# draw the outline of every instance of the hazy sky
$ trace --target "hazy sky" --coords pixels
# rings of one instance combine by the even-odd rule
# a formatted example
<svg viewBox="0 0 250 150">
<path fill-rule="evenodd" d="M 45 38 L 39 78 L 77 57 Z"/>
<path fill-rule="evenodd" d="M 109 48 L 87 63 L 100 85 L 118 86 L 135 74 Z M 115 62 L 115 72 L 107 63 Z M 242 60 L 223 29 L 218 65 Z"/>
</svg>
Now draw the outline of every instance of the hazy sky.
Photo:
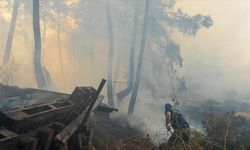
<svg viewBox="0 0 250 150">
<path fill-rule="evenodd" d="M 201 14 L 204 15 L 210 15 L 214 22 L 213 26 L 208 29 L 201 29 L 195 37 L 185 36 L 179 33 L 175 33 L 175 38 L 181 46 L 182 53 L 184 60 L 184 66 L 183 70 L 187 81 L 187 86 L 193 91 L 197 90 L 197 93 L 201 93 L 207 96 L 211 95 L 222 94 L 224 90 L 234 90 L 238 92 L 250 93 L 250 20 L 250 0 L 178 0 L 176 8 L 181 8 L 185 12 L 191 15 Z M 13 54 L 17 62 L 24 64 L 22 78 L 19 85 L 27 86 L 31 87 L 35 86 L 34 76 L 25 72 L 33 72 L 33 68 L 27 65 L 32 63 L 33 49 L 33 43 L 31 42 L 25 45 L 18 40 L 14 40 L 13 49 Z M 43 58 L 45 65 L 54 79 L 58 79 L 58 75 L 60 75 L 60 70 L 58 58 L 58 49 L 56 43 L 56 30 L 50 30 L 48 27 L 46 37 L 43 41 L 43 52 L 45 56 Z M 85 70 L 80 73 L 82 73 L 78 78 L 73 74 L 79 74 L 79 72 L 74 72 L 73 70 L 82 70 L 79 68 L 73 68 L 75 62 L 69 59 L 66 51 L 69 46 L 67 42 L 63 48 L 63 55 L 65 70 L 69 70 L 71 71 L 67 71 L 68 80 L 72 81 L 75 80 L 76 82 L 66 85 L 58 81 L 56 83 L 58 87 L 68 87 L 67 90 L 73 88 L 76 84 L 85 85 L 86 81 L 93 80 L 92 74 L 85 76 Z M 105 67 L 102 67 L 102 69 L 98 68 L 94 69 L 94 74 L 101 74 L 94 77 L 94 81 L 106 76 Z M 90 66 L 93 65 L 92 58 L 81 59 L 81 64 L 85 64 L 86 70 L 93 71 Z M 102 65 L 105 66 L 106 59 L 100 56 L 95 63 L 96 66 Z M 7 30 L 3 30 L 1 45 L 1 49 L 3 49 L 7 35 Z M 17 27 L 23 23 L 20 16 L 17 21 Z M 103 50 L 103 44 L 98 44 L 101 46 L 94 48 Z M 92 50 L 91 46 L 84 49 Z M 30 29 L 30 37 L 32 37 L 32 33 Z M 7 13 L 1 11 L 2 15 Z M 62 39 L 65 39 L 64 35 L 62 35 Z M 84 46 L 80 45 L 80 49 Z M 87 79 L 82 81 L 83 78 Z"/>
<path fill-rule="evenodd" d="M 214 22 L 213 26 L 207 30 L 202 28 L 195 38 L 185 37 L 181 35 L 176 35 L 176 39 L 180 41 L 184 60 L 184 70 L 185 70 L 188 82 L 192 85 L 197 85 L 203 89 L 210 90 L 206 92 L 217 92 L 222 89 L 233 89 L 239 92 L 250 92 L 250 19 L 250 0 L 183 0 L 178 2 L 177 6 L 182 8 L 184 12 L 187 12 L 194 15 L 198 13 L 211 16 Z"/>
</svg>

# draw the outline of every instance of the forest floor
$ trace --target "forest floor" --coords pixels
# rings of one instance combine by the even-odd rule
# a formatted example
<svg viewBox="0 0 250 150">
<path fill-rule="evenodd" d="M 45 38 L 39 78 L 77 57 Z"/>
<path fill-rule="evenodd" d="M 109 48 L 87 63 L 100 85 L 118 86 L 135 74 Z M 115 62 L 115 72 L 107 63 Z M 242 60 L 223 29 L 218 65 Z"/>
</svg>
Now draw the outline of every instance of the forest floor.
<svg viewBox="0 0 250 150">
<path fill-rule="evenodd" d="M 237 101 L 230 101 L 220 102 L 213 100 L 207 100 L 209 101 L 183 102 L 180 108 L 185 117 L 196 122 L 199 122 L 201 127 L 202 127 L 208 132 L 204 137 L 204 133 L 199 133 L 192 138 L 192 146 L 196 149 L 207 149 L 205 148 L 209 142 L 216 144 L 218 149 L 223 149 L 224 143 L 224 131 L 228 131 L 228 139 L 227 145 L 233 147 L 233 149 L 238 146 L 245 146 L 250 147 L 249 139 L 250 137 L 250 104 Z M 108 115 L 103 112 L 92 116 L 91 123 L 91 130 L 93 131 L 92 142 L 96 150 L 100 150 L 104 149 L 111 150 L 135 150 L 139 149 L 148 150 L 154 150 L 159 149 L 157 145 L 153 143 L 148 134 L 138 127 L 132 127 L 126 115 L 115 117 L 108 117 Z M 22 108 L 26 105 L 35 105 L 41 103 L 41 102 L 46 103 L 50 101 L 59 101 L 68 97 L 68 94 L 32 89 L 20 89 L 17 87 L 13 87 L 0 85 L 0 92 L 5 98 L 0 99 L 0 111 L 5 111 L 18 108 Z M 241 137 L 242 141 L 235 141 L 235 139 L 240 139 Z M 226 118 L 228 118 L 232 122 L 227 122 Z M 191 121 L 190 125 L 194 125 Z M 229 128 L 225 128 L 228 126 L 229 124 Z"/>
<path fill-rule="evenodd" d="M 187 115 L 189 119 L 193 119 L 196 123 L 199 122 L 201 127 L 206 132 L 201 132 L 197 130 L 192 133 L 191 139 L 189 144 L 185 145 L 187 149 L 204 150 L 211 149 L 219 150 L 224 149 L 224 141 L 226 138 L 226 149 L 233 150 L 237 147 L 245 147 L 245 149 L 249 148 L 250 144 L 248 140 L 250 137 L 250 119 L 249 121 L 250 112 L 248 107 L 246 107 L 250 105 L 247 103 L 234 102 L 230 101 L 230 103 L 237 103 L 230 106 L 227 102 L 217 102 L 209 100 L 210 101 L 199 102 L 195 103 L 185 103 L 185 108 L 181 109 L 186 117 Z M 158 143 L 162 146 L 161 148 L 157 145 L 152 142 L 153 141 L 148 133 L 144 132 L 138 128 L 131 127 L 129 122 L 126 116 L 122 116 L 110 119 L 100 116 L 94 116 L 93 119 L 95 123 L 93 127 L 94 134 L 93 139 L 93 143 L 97 150 L 101 149 L 114 150 L 136 150 L 140 149 L 147 150 L 166 150 L 170 149 L 167 144 L 167 140 L 163 143 Z M 176 148 L 172 148 L 173 150 L 180 149 L 179 144 Z M 193 122 L 190 122 L 191 127 Z M 242 128 L 244 130 L 242 133 Z"/>
<path fill-rule="evenodd" d="M 91 124 L 93 132 L 93 137 L 92 142 L 96 150 L 100 150 L 104 149 L 111 150 L 136 150 L 140 149 L 145 150 L 151 150 L 158 149 L 151 141 L 148 134 L 146 134 L 142 131 L 139 129 L 132 128 L 129 124 L 128 120 L 124 117 L 119 117 L 111 119 L 106 117 L 104 117 L 99 114 L 100 115 L 94 115 L 92 118 L 92 122 Z"/>
</svg>

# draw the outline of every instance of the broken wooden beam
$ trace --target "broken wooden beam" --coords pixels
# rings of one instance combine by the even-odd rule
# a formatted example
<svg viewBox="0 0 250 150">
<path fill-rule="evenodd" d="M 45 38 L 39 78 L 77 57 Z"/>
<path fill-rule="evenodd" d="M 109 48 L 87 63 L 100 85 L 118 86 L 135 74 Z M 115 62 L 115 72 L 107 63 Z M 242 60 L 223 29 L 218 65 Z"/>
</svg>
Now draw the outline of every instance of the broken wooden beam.
<svg viewBox="0 0 250 150">
<path fill-rule="evenodd" d="M 83 126 L 83 125 L 88 119 L 93 107 L 96 102 L 101 91 L 105 84 L 106 80 L 102 80 L 102 81 L 99 86 L 97 91 L 91 96 L 91 100 L 88 106 L 84 108 L 83 109 L 80 115 L 79 114 L 75 120 L 74 120 L 64 128 L 61 132 L 56 135 L 56 139 L 63 145 L 61 146 L 65 148 L 63 149 L 70 149 L 69 145 L 70 139 L 75 137 L 79 135 L 74 134 Z M 80 143 L 76 143 L 79 145 L 80 145 Z M 79 146 L 78 149 L 80 149 Z"/>
<path fill-rule="evenodd" d="M 0 127 L 0 150 L 4 150 L 11 149 L 9 150 L 15 149 L 18 141 L 18 138 L 19 136 L 11 131 L 3 127 Z"/>
<path fill-rule="evenodd" d="M 90 100 L 91 96 L 95 91 L 94 88 L 86 87 L 85 88 L 81 88 L 80 92 L 77 93 L 84 92 L 78 96 L 80 97 L 74 96 L 74 100 L 73 102 L 70 98 L 66 100 L 59 102 L 50 103 L 34 106 L 29 107 L 22 109 L 13 110 L 5 112 L 0 112 L 0 124 L 13 131 L 16 133 L 20 134 L 20 133 L 29 131 L 35 129 L 39 126 L 43 126 L 47 124 L 53 120 L 55 122 L 64 122 L 66 119 L 69 123 L 75 117 L 69 117 L 69 114 L 73 114 L 73 116 L 77 116 L 80 112 L 76 110 L 81 110 L 80 106 L 88 104 Z M 77 103 L 80 102 L 82 103 Z M 81 104 L 83 105 L 78 105 Z"/>
</svg>

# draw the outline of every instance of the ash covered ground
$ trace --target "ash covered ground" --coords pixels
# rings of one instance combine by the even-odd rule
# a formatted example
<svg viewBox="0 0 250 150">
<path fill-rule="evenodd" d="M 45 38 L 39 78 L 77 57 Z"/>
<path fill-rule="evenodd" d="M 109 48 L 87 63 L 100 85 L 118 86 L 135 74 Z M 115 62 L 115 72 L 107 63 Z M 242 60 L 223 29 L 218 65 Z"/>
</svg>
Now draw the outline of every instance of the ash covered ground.
<svg viewBox="0 0 250 150">
<path fill-rule="evenodd" d="M 136 149 L 168 149 L 170 148 L 159 147 L 163 144 L 166 143 L 169 136 L 164 135 L 164 136 L 159 136 L 160 132 L 156 133 L 152 135 L 150 130 L 145 130 L 147 126 L 147 122 L 142 119 L 126 115 L 112 108 L 108 107 L 108 105 L 101 103 L 102 109 L 98 109 L 91 115 L 90 124 L 90 128 L 93 133 L 91 137 L 92 148 L 103 150 L 101 149 L 119 149 L 123 150 Z M 209 100 L 205 101 L 187 101 L 179 105 L 180 110 L 185 116 L 194 130 L 202 136 L 203 141 L 199 144 L 204 146 L 207 141 L 215 141 L 218 149 L 224 146 L 220 138 L 216 139 L 217 135 L 211 131 L 219 127 L 215 124 L 227 123 L 225 118 L 231 115 L 232 120 L 232 128 L 230 128 L 229 144 L 228 149 L 236 149 L 237 143 L 234 138 L 248 139 L 250 134 L 250 122 L 249 120 L 250 104 L 248 103 L 239 102 L 230 100 L 230 101 L 221 102 L 214 100 Z M 21 89 L 17 87 L 6 86 L 2 85 L 1 87 L 2 93 L 6 91 L 5 98 L 0 99 L 0 110 L 3 112 L 19 109 L 23 109 L 27 107 L 39 105 L 54 102 L 59 102 L 70 97 L 70 95 L 57 92 L 44 91 L 33 89 Z M 246 147 L 249 143 L 245 141 Z M 219 129 L 223 131 L 223 126 Z M 234 116 L 230 114 L 234 112 Z M 104 110 L 109 109 L 108 112 Z M 224 119 L 224 123 L 221 119 Z"/>
</svg>

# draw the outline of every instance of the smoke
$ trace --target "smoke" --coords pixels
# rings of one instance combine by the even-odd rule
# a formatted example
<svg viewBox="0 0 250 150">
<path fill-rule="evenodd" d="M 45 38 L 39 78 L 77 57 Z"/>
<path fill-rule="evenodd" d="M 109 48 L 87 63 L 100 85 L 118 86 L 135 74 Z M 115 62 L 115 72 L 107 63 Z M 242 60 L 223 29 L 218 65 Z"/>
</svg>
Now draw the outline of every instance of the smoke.
<svg viewBox="0 0 250 150">
<path fill-rule="evenodd" d="M 233 98 L 230 93 L 235 93 L 234 97 L 236 101 L 249 101 L 249 93 L 250 89 L 249 82 L 249 69 L 250 63 L 246 57 L 249 56 L 249 47 L 245 43 L 249 40 L 250 34 L 246 30 L 249 26 L 249 22 L 246 18 L 250 16 L 243 14 L 249 10 L 249 2 L 241 2 L 220 0 L 216 2 L 201 1 L 196 3 L 198 7 L 194 6 L 192 2 L 184 2 L 177 5 L 183 9 L 183 11 L 189 12 L 192 14 L 199 12 L 203 14 L 209 14 L 212 16 L 214 23 L 212 27 L 208 30 L 202 30 L 198 32 L 195 38 L 184 37 L 180 34 L 175 34 L 175 40 L 181 41 L 180 44 L 182 51 L 182 55 L 184 59 L 183 73 L 185 77 L 190 94 L 189 97 L 196 100 L 213 99 L 221 101 Z M 219 6 L 223 6 L 226 13 L 222 15 L 218 13 L 222 7 Z M 213 9 L 206 9 L 211 8 Z"/>
<path fill-rule="evenodd" d="M 174 96 L 178 101 L 195 100 L 205 100 L 209 99 L 224 100 L 231 98 L 242 100 L 249 100 L 250 82 L 249 78 L 250 72 L 250 63 L 248 59 L 250 34 L 246 34 L 245 28 L 250 26 L 250 22 L 245 22 L 249 5 L 244 4 L 249 2 L 239 2 L 245 11 L 233 6 L 236 2 L 228 3 L 222 0 L 218 2 L 202 1 L 189 2 L 170 0 L 150 0 L 151 5 L 149 26 L 142 78 L 135 114 L 145 122 L 144 130 L 153 136 L 160 131 L 165 134 L 163 106 L 167 102 L 171 102 Z M 50 74 L 56 90 L 69 93 L 77 86 L 97 86 L 102 78 L 106 78 L 108 55 L 108 42 L 106 13 L 104 0 L 89 0 L 81 1 L 57 0 L 53 2 L 41 0 L 41 19 L 43 38 L 42 44 L 43 60 L 43 65 Z M 110 11 L 113 25 L 114 41 L 114 62 L 119 61 L 120 66 L 113 65 L 114 74 L 116 72 L 115 68 L 119 69 L 117 79 L 113 81 L 114 91 L 119 91 L 125 88 L 127 84 L 129 53 L 134 14 L 133 0 L 110 0 Z M 18 70 L 15 85 L 23 87 L 36 87 L 32 62 L 33 56 L 33 46 L 31 1 L 22 1 L 17 23 L 12 52 L 12 58 L 21 66 Z M 12 4 L 6 0 L 0 3 L 0 24 L 1 28 L 0 47 L 2 57 L 7 35 L 6 29 L 9 25 Z M 64 76 L 61 73 L 57 39 L 57 12 L 61 13 L 61 46 Z M 141 40 L 140 34 L 142 29 L 144 6 L 144 1 L 139 0 L 137 8 L 139 21 L 137 41 Z M 124 101 L 121 111 L 126 113 L 129 99 L 129 95 Z M 185 80 L 182 87 L 187 86 L 187 91 L 179 91 L 181 79 Z M 137 61 L 140 42 L 137 42 L 135 59 Z M 137 119 L 131 119 L 131 125 L 135 124 Z M 222 8 L 229 11 L 221 15 Z M 102 93 L 106 97 L 106 88 Z M 245 19 L 240 19 L 242 15 Z M 159 136 L 156 141 L 160 140 Z"/>
</svg>

